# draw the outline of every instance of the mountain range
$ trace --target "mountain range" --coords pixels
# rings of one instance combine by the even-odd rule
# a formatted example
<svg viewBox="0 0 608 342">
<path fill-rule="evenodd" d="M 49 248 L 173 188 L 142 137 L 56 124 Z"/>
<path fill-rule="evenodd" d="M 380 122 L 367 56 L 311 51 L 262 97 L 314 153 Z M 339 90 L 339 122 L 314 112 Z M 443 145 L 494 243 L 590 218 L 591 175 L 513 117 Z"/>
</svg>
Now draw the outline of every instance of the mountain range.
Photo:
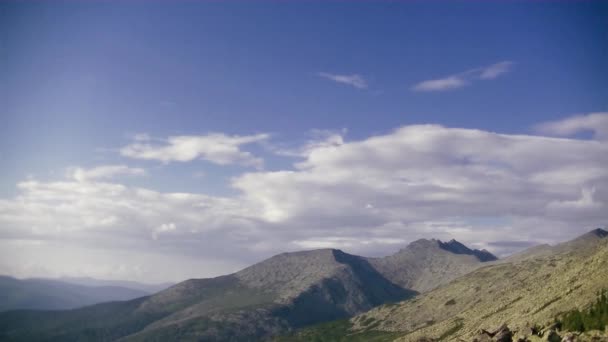
<svg viewBox="0 0 608 342">
<path fill-rule="evenodd" d="M 114 285 L 94 285 L 85 285 L 67 281 L 41 278 L 19 279 L 7 276 L 0 276 L 0 311 L 20 309 L 57 310 L 71 309 L 104 302 L 115 301 L 123 301 L 150 295 L 150 292 L 138 289 Z"/>
<path fill-rule="evenodd" d="M 192 341 L 237 341 L 264 340 L 286 335 L 287 340 L 315 340 L 326 331 L 316 325 L 331 321 L 339 322 L 342 336 L 379 336 L 388 340 L 398 338 L 409 341 L 428 336 L 446 338 L 445 333 L 453 330 L 449 337 L 469 339 L 480 326 L 491 326 L 508 319 L 517 329 L 529 320 L 551 319 L 560 311 L 587 304 L 599 288 L 608 286 L 604 272 L 586 273 L 601 270 L 608 262 L 606 231 L 599 229 L 561 245 L 537 247 L 500 261 L 488 251 L 470 249 L 457 241 L 417 240 L 395 254 L 381 258 L 369 258 L 353 255 L 334 249 L 326 249 L 280 254 L 232 274 L 208 279 L 189 279 L 153 295 L 122 302 L 105 303 L 74 310 L 49 312 L 24 310 L 0 313 L 0 339 L 11 341 L 47 340 L 68 341 L 164 341 L 169 340 Z"/>
</svg>

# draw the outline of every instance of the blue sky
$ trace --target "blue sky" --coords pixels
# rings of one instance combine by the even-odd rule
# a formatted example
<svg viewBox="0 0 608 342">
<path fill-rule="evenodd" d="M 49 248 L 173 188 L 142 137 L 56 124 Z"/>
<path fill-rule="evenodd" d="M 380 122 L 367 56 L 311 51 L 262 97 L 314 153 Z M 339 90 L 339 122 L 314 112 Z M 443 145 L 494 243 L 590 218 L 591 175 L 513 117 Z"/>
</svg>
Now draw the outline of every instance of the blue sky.
<svg viewBox="0 0 608 342">
<path fill-rule="evenodd" d="M 387 212 L 361 219 L 351 211 L 339 211 L 344 223 L 331 214 L 311 222 L 298 199 L 258 195 L 269 185 L 323 200 L 326 188 L 317 197 L 286 179 L 273 183 L 283 172 L 312 173 L 312 169 L 340 171 L 322 152 L 342 146 L 344 152 L 369 143 L 365 150 L 383 155 L 370 138 L 400 136 L 398 128 L 437 123 L 447 135 L 464 133 L 450 129 L 463 128 L 515 137 L 562 136 L 574 145 L 590 143 L 574 161 L 582 168 L 601 169 L 606 119 L 608 108 L 608 6 L 601 2 L 400 2 L 372 3 L 270 2 L 266 3 L 144 2 L 106 2 L 5 2 L 0 5 L 0 116 L 0 173 L 0 222 L 4 222 L 3 239 L 49 244 L 47 234 L 29 236 L 33 223 L 18 219 L 17 203 L 26 203 L 42 211 L 35 189 L 17 185 L 33 180 L 39 187 L 74 178 L 75 170 L 94 170 L 89 182 L 169 193 L 187 193 L 237 201 L 255 202 L 267 209 L 275 201 L 294 206 L 281 208 L 281 216 L 237 214 L 249 223 L 244 228 L 233 223 L 196 236 L 206 241 L 219 241 L 231 247 L 230 239 L 256 231 L 272 232 L 274 225 L 299 227 L 279 241 L 289 248 L 330 246 L 377 254 L 387 253 L 415 237 L 455 237 L 476 245 L 498 241 L 545 215 L 551 203 L 584 201 L 587 195 L 594 210 L 605 209 L 606 175 L 600 172 L 577 179 L 570 188 L 537 196 L 539 210 L 533 214 L 516 211 L 506 198 L 504 206 L 483 212 L 461 203 L 463 215 L 428 213 L 427 217 L 396 218 Z M 154 230 L 156 244 L 159 230 L 181 232 L 176 220 L 186 217 L 128 220 L 134 213 L 107 214 L 131 229 Z M 201 275 L 222 273 L 281 249 L 261 246 L 237 257 L 214 255 L 222 264 Z M 353 231 L 353 217 L 369 223 L 358 232 L 383 231 L 384 224 L 404 224 L 363 247 L 351 242 L 362 237 Z M 564 238 L 604 221 L 607 217 L 588 211 L 567 217 L 551 218 L 567 226 L 581 215 L 590 219 L 562 233 Z M 505 165 L 518 158 L 502 160 L 497 151 L 492 158 L 473 154 L 449 159 L 449 166 L 481 161 L 487 166 Z M 101 232 L 93 223 L 90 231 L 67 230 L 61 239 L 73 240 L 72 248 L 87 250 L 87 241 Z M 77 273 L 77 269 L 32 266 L 29 270 L 6 269 L 6 273 L 27 275 Z M 72 222 L 69 213 L 54 213 L 34 226 L 44 231 Z M 470 236 L 455 230 L 421 230 L 417 224 L 436 226 L 435 215 L 445 227 L 468 225 Z M 536 169 L 517 174 L 521 187 L 549 171 Z M 333 240 L 318 241 L 325 225 L 345 227 Z M 331 188 L 343 195 L 355 191 L 357 184 L 338 181 Z M 109 258 L 107 268 L 92 276 L 123 277 Z M 162 248 L 186 250 L 179 244 L 193 239 L 180 235 Z M 194 275 L 186 271 L 157 279 L 142 274 L 142 280 L 162 280 Z M 131 242 L 149 254 L 151 244 L 135 236 Z M 481 225 L 498 236 L 473 236 Z M 396 170 L 379 162 L 390 175 L 412 167 L 404 164 Z M 541 156 L 561 152 L 544 146 L 535 151 Z M 395 194 L 384 198 L 375 192 L 364 195 L 389 203 Z M 37 265 L 35 254 L 22 256 L 24 264 Z M 108 238 L 107 248 L 121 251 L 120 243 Z M 523 238 L 538 242 L 545 229 Z M 67 196 L 66 205 L 87 201 Z M 442 147 L 432 146 L 421 163 Z M 260 190 L 252 185 L 272 177 Z M 190 137 L 175 144 L 170 137 Z M 252 140 L 238 143 L 234 136 Z M 312 212 L 316 209 L 310 202 L 305 207 Z M 118 222 L 112 229 L 124 230 Z M 356 159 L 364 165 L 373 161 Z M 429 181 L 417 179 L 416 186 Z"/>
</svg>

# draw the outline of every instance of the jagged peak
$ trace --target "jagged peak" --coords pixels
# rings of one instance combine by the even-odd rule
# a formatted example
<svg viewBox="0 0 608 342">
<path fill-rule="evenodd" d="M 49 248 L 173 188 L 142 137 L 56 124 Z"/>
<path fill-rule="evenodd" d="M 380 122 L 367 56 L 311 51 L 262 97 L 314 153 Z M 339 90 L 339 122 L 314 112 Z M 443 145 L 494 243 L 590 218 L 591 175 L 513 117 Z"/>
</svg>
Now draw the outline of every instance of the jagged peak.
<svg viewBox="0 0 608 342">
<path fill-rule="evenodd" d="M 603 238 L 608 236 L 608 231 L 605 230 L 601 228 L 596 228 L 587 233 L 588 235 L 592 235 L 596 236 L 600 238 Z"/>
<path fill-rule="evenodd" d="M 471 249 L 465 245 L 454 239 L 449 240 L 451 241 L 445 242 L 439 241 L 439 247 L 447 251 L 457 254 L 461 254 L 472 255 L 478 258 L 481 262 L 492 261 L 499 259 L 488 251 L 484 249 L 481 250 L 477 249 Z"/>
<path fill-rule="evenodd" d="M 568 242 L 566 242 L 566 244 L 570 243 L 574 243 L 584 241 L 594 241 L 600 239 L 602 239 L 608 237 L 608 231 L 602 228 L 597 228 L 583 234 L 572 240 Z"/>
</svg>

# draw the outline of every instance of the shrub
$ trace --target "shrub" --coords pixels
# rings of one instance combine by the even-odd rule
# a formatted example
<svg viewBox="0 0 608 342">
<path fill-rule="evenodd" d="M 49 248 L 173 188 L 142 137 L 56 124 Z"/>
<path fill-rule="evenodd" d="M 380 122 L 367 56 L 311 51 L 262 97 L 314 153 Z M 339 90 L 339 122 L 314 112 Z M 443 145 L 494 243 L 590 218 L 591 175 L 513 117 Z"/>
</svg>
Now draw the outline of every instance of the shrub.
<svg viewBox="0 0 608 342">
<path fill-rule="evenodd" d="M 564 330 L 583 332 L 589 330 L 603 330 L 608 323 L 608 296 L 606 290 L 603 290 L 598 293 L 596 301 L 587 309 L 582 311 L 578 310 L 573 310 L 564 314 L 558 321 L 559 326 Z"/>
</svg>

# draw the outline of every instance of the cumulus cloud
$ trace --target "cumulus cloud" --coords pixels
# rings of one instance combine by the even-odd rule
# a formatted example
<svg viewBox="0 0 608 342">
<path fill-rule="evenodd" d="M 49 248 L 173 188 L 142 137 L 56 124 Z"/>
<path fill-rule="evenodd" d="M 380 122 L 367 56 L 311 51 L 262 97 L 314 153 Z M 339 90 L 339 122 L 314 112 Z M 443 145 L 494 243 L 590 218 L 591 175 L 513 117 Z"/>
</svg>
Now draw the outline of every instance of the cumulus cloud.
<svg viewBox="0 0 608 342">
<path fill-rule="evenodd" d="M 115 177 L 121 175 L 128 175 L 133 176 L 146 175 L 146 170 L 139 168 L 132 168 L 125 165 L 106 165 L 88 169 L 78 167 L 74 168 L 68 170 L 69 175 L 74 179 L 80 182 L 102 179 L 107 179 Z"/>
<path fill-rule="evenodd" d="M 323 78 L 328 79 L 335 82 L 348 85 L 354 87 L 358 89 L 366 89 L 368 86 L 366 80 L 362 76 L 357 74 L 345 75 L 322 72 L 319 72 L 318 75 Z"/>
<path fill-rule="evenodd" d="M 580 115 L 571 117 L 556 121 L 547 122 L 540 124 L 536 127 L 539 132 L 547 134 L 562 136 L 570 136 L 585 131 L 592 132 L 596 138 L 605 140 L 608 139 L 608 112 L 598 112 L 584 115 Z"/>
<path fill-rule="evenodd" d="M 213 276 L 243 266 L 243 254 L 239 252 L 247 240 L 253 216 L 237 199 L 190 193 L 166 193 L 93 179 L 84 182 L 68 177 L 61 181 L 44 182 L 32 179 L 18 183 L 19 195 L 13 199 L 0 201 L 0 260 L 13 260 L 12 264 L 0 262 L 0 272 L 25 276 L 58 275 L 76 274 L 100 277 L 126 276 L 150 281 L 179 280 L 194 276 Z M 228 246 L 237 248 L 229 253 L 223 249 Z M 135 272 L 129 275 L 135 267 L 141 271 L 141 275 Z M 221 271 L 212 265 L 224 265 Z M 38 270 L 42 273 L 25 274 Z M 157 263 L 159 259 L 164 259 L 163 263 Z M 73 251 L 71 257 L 66 251 Z M 94 273 L 85 273 L 89 269 Z"/>
<path fill-rule="evenodd" d="M 437 79 L 426 80 L 416 84 L 411 89 L 415 91 L 422 91 L 426 92 L 431 91 L 443 91 L 465 87 L 475 81 L 480 80 L 491 80 L 496 78 L 503 74 L 509 72 L 513 64 L 511 61 L 503 61 L 489 66 L 476 68 L 452 75 Z"/>
<path fill-rule="evenodd" d="M 263 164 L 263 160 L 246 151 L 241 151 L 241 146 L 249 144 L 261 142 L 269 138 L 269 134 L 260 134 L 244 136 L 235 135 L 231 136 L 221 133 L 212 133 L 207 135 L 189 136 L 171 136 L 164 140 L 159 144 L 151 143 L 149 137 L 145 135 L 138 135 L 132 144 L 123 147 L 120 151 L 121 155 L 136 159 L 155 160 L 167 163 L 175 161 L 184 162 L 200 159 L 221 165 L 236 164 L 261 168 Z"/>
<path fill-rule="evenodd" d="M 527 246 L 522 241 L 553 243 L 568 239 L 608 222 L 608 145 L 604 141 L 527 135 L 500 134 L 481 130 L 453 128 L 436 125 L 410 125 L 376 136 L 350 141 L 327 132 L 297 150 L 293 168 L 274 171 L 252 171 L 233 177 L 231 184 L 237 194 L 225 197 L 194 193 L 168 193 L 128 186 L 94 177 L 85 182 L 71 178 L 50 182 L 29 179 L 18 184 L 18 196 L 0 201 L 0 260 L 23 259 L 21 272 L 32 272 L 44 266 L 53 272 L 80 270 L 88 262 L 94 262 L 98 270 L 129 270 L 141 280 L 151 280 L 153 275 L 182 278 L 226 273 L 278 252 L 305 248 L 334 247 L 366 255 L 383 255 L 393 253 L 408 242 L 420 238 L 457 239 L 475 248 L 486 248 L 502 256 Z M 75 258 L 74 263 L 46 262 L 40 253 L 69 250 L 79 254 L 88 249 L 98 251 L 95 258 L 86 256 Z M 0 273 L 17 272 L 14 266 L 0 264 Z M 150 256 L 146 258 L 121 259 L 127 253 Z M 155 263 L 163 255 L 164 263 Z"/>
</svg>

